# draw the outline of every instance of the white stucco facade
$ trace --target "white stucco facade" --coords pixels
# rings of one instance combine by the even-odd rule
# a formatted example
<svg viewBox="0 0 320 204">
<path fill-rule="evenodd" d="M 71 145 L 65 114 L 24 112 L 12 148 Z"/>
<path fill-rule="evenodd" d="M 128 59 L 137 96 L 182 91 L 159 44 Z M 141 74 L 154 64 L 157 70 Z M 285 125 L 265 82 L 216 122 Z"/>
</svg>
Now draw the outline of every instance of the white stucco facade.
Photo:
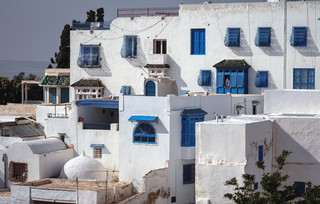
<svg viewBox="0 0 320 204">
<path fill-rule="evenodd" d="M 148 71 L 144 66 L 151 63 L 158 62 L 169 65 L 168 76 L 175 80 L 179 90 L 216 92 L 216 69 L 212 66 L 224 59 L 243 59 L 251 66 L 248 71 L 248 93 L 261 93 L 265 90 L 284 89 L 293 89 L 293 68 L 315 68 L 315 80 L 319 73 L 319 55 L 318 46 L 320 42 L 316 35 L 320 30 L 317 19 L 320 4 L 316 1 L 308 1 L 306 2 L 276 2 L 211 4 L 185 5 L 180 5 L 179 16 L 175 17 L 168 17 L 156 16 L 150 17 L 118 18 L 112 21 L 109 30 L 94 30 L 90 31 L 80 30 L 71 31 L 71 65 L 71 84 L 83 78 L 99 78 L 105 86 L 104 96 L 119 95 L 121 85 L 131 86 L 131 95 L 144 94 L 144 87 L 143 80 L 148 77 Z M 77 64 L 77 59 L 79 54 L 80 44 L 91 44 L 100 45 L 100 68 L 80 68 Z M 191 29 L 205 29 L 205 54 L 191 55 Z M 123 38 L 127 35 L 137 35 L 137 58 L 123 58 L 119 55 L 123 45 Z M 292 33 L 292 28 L 300 26 L 307 27 L 307 46 L 294 47 L 289 44 Z M 254 44 L 258 27 L 271 27 L 271 47 L 258 47 Z M 224 42 L 227 27 L 240 27 L 240 47 L 225 47 Z M 212 83 L 208 86 L 198 86 L 197 81 L 200 70 L 212 70 Z M 256 71 L 268 71 L 268 88 L 259 88 L 255 86 Z M 167 39 L 167 54 L 153 54 L 153 40 Z M 70 95 L 72 101 L 76 95 L 71 87 Z M 319 84 L 316 79 L 314 88 L 319 89 Z"/>
</svg>

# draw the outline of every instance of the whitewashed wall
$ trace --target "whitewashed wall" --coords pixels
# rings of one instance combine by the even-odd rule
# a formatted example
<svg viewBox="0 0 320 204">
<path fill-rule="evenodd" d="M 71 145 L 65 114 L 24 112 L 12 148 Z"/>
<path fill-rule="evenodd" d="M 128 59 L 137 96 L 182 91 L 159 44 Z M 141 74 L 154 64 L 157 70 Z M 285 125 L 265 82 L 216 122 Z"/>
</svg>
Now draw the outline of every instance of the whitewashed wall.
<svg viewBox="0 0 320 204">
<path fill-rule="evenodd" d="M 240 182 L 242 173 L 249 173 L 257 175 L 256 181 L 260 181 L 260 175 L 261 171 L 255 165 L 255 163 L 258 159 L 258 145 L 264 145 L 264 159 L 267 171 L 271 170 L 272 152 L 272 121 L 259 121 L 255 122 L 251 121 L 235 120 L 236 121 L 226 120 L 223 122 L 216 123 L 216 121 L 203 122 L 196 125 L 196 137 L 197 141 L 196 152 L 196 202 L 202 204 L 211 202 L 212 203 L 229 203 L 230 201 L 224 198 L 224 194 L 227 193 L 232 192 L 232 187 L 224 186 L 224 182 L 234 177 L 236 177 Z"/>
<path fill-rule="evenodd" d="M 304 114 L 320 114 L 320 91 L 316 90 L 277 90 L 273 91 L 265 91 L 265 103 L 264 105 L 265 113 L 271 113 Z"/>
<path fill-rule="evenodd" d="M 152 54 L 153 46 L 153 39 L 167 39 L 167 62 L 171 67 L 168 75 L 177 81 L 178 89 L 215 92 L 216 88 L 216 69 L 211 66 L 224 59 L 244 59 L 253 67 L 249 69 L 249 93 L 260 93 L 267 89 L 275 89 L 292 88 L 293 68 L 315 68 L 316 79 L 319 73 L 319 57 L 320 53 L 318 49 L 320 42 L 316 35 L 320 30 L 318 23 L 320 2 L 287 2 L 287 20 L 284 19 L 284 2 L 209 4 L 200 4 L 194 5 L 190 4 L 180 5 L 179 17 L 165 17 L 157 16 L 151 17 L 117 18 L 111 23 L 111 30 L 78 31 L 71 31 L 71 84 L 83 78 L 100 78 L 106 87 L 105 95 L 118 94 L 122 85 L 131 85 L 133 94 L 143 94 L 143 79 L 147 77 L 147 71 L 143 66 L 148 63 L 148 55 Z M 101 44 L 102 68 L 79 68 L 76 63 L 79 52 L 80 43 L 89 44 Z M 206 28 L 206 55 L 190 55 L 190 49 L 191 45 L 190 32 L 194 28 Z M 138 59 L 123 59 L 120 55 L 124 35 L 138 35 Z M 308 47 L 292 47 L 289 42 L 293 26 L 308 26 Z M 271 47 L 257 47 L 254 43 L 257 27 L 272 27 L 271 42 Z M 227 27 L 241 27 L 241 47 L 225 47 L 224 42 Z M 269 88 L 257 88 L 254 84 L 256 71 L 269 70 Z M 197 85 L 197 78 L 200 69 L 207 69 L 212 70 L 212 86 L 202 86 Z M 74 101 L 74 90 L 70 89 L 70 98 Z M 320 86 L 316 81 L 315 86 L 318 90 Z"/>
</svg>

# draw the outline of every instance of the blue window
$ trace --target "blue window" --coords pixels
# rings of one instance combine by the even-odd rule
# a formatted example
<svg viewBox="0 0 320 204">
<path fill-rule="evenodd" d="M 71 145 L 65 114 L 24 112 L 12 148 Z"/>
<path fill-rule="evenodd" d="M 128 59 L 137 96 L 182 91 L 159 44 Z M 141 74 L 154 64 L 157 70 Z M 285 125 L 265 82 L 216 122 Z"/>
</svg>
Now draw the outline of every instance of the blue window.
<svg viewBox="0 0 320 204">
<path fill-rule="evenodd" d="M 224 41 L 225 45 L 225 46 L 230 47 L 240 47 L 240 28 L 227 28 L 225 39 Z"/>
<path fill-rule="evenodd" d="M 294 68 L 293 71 L 293 89 L 314 89 L 315 87 L 315 69 L 313 68 Z"/>
<path fill-rule="evenodd" d="M 268 71 L 257 71 L 255 81 L 255 86 L 258 87 L 268 87 Z"/>
<path fill-rule="evenodd" d="M 258 27 L 257 29 L 257 33 L 255 39 L 255 45 L 258 46 L 270 46 L 271 42 L 271 28 L 269 27 Z"/>
<path fill-rule="evenodd" d="M 248 92 L 248 68 L 217 68 L 216 91 L 217 93 L 222 94 L 230 93 L 235 94 L 247 94 Z"/>
<path fill-rule="evenodd" d="M 152 125 L 148 123 L 143 122 L 141 123 L 140 123 L 135 127 L 133 137 L 133 142 L 136 143 L 146 143 L 155 144 L 156 142 L 156 135 L 155 130 Z"/>
<path fill-rule="evenodd" d="M 78 57 L 77 62 L 78 66 L 84 68 L 91 68 L 100 67 L 100 62 L 99 58 L 100 54 L 100 46 L 98 45 L 82 45 L 81 43 L 80 48 L 80 53 Z"/>
<path fill-rule="evenodd" d="M 130 95 L 131 93 L 131 86 L 122 86 L 120 92 L 121 93 L 123 93 L 125 95 Z"/>
<path fill-rule="evenodd" d="M 190 147 L 195 146 L 195 123 L 204 121 L 205 115 L 208 114 L 204 111 L 200 109 L 187 109 L 183 111 L 181 115 L 181 146 L 186 147 Z"/>
<path fill-rule="evenodd" d="M 183 165 L 183 184 L 187 184 L 194 183 L 195 181 L 195 164 L 186 164 L 188 165 Z"/>
<path fill-rule="evenodd" d="M 303 193 L 305 192 L 305 182 L 294 182 L 295 188 L 294 193 L 295 191 L 295 194 L 299 197 L 303 197 Z"/>
<path fill-rule="evenodd" d="M 259 145 L 258 159 L 258 161 L 263 161 L 263 145 Z"/>
<path fill-rule="evenodd" d="M 156 94 L 156 86 L 154 81 L 147 81 L 145 87 L 145 95 L 148 96 L 155 96 Z"/>
<path fill-rule="evenodd" d="M 205 29 L 191 29 L 191 54 L 194 55 L 205 55 Z"/>
<path fill-rule="evenodd" d="M 293 27 L 292 29 L 292 33 L 290 38 L 290 42 L 291 46 L 307 46 L 307 27 Z"/>
<path fill-rule="evenodd" d="M 56 104 L 56 88 L 49 88 L 49 103 L 51 103 Z"/>
<path fill-rule="evenodd" d="M 136 58 L 137 56 L 137 36 L 124 36 L 123 39 L 123 45 L 121 51 L 121 56 L 124 58 Z"/>
<path fill-rule="evenodd" d="M 200 73 L 198 77 L 198 85 L 201 86 L 211 86 L 211 70 L 200 70 Z"/>
<path fill-rule="evenodd" d="M 258 188 L 258 183 L 257 181 L 254 185 L 254 186 L 253 190 L 257 190 Z"/>
<path fill-rule="evenodd" d="M 69 88 L 61 88 L 61 103 L 65 103 L 69 102 Z"/>
</svg>

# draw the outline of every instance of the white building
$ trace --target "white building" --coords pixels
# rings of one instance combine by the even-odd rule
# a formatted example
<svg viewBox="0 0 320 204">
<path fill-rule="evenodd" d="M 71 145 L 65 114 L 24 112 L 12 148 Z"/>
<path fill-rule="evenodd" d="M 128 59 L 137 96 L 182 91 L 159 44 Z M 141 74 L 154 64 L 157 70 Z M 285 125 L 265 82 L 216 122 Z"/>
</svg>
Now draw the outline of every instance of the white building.
<svg viewBox="0 0 320 204">
<path fill-rule="evenodd" d="M 252 93 L 256 94 L 271 89 L 318 89 L 319 85 L 316 81 L 318 75 L 319 57 L 318 46 L 320 42 L 316 35 L 320 30 L 318 18 L 319 1 L 307 1 L 305 2 L 277 2 L 209 4 L 187 5 L 180 5 L 179 16 L 119 17 L 110 24 L 110 29 L 102 30 L 71 30 L 71 56 L 70 60 L 71 74 L 70 83 L 74 84 L 82 80 L 92 79 L 101 81 L 99 88 L 102 92 L 99 96 L 119 95 L 121 88 L 124 93 L 134 95 L 147 94 L 149 90 L 157 89 L 157 83 L 147 83 L 151 73 L 158 73 L 158 77 L 167 76 L 176 81 L 178 91 L 193 91 L 225 93 Z M 78 97 L 78 87 L 73 87 L 70 92 L 71 101 Z M 90 57 L 84 57 L 84 52 L 90 53 Z M 158 68 L 150 72 L 149 67 Z M 89 92 L 93 87 L 87 87 Z"/>
<path fill-rule="evenodd" d="M 282 91 L 267 91 L 265 97 L 265 109 L 269 114 L 254 116 L 245 115 L 237 117 L 232 117 L 222 121 L 210 121 L 197 124 L 196 135 L 197 140 L 196 153 L 196 203 L 231 203 L 222 195 L 232 192 L 232 188 L 225 186 L 224 182 L 236 176 L 241 181 L 241 174 L 248 173 L 256 175 L 256 183 L 255 187 L 258 191 L 260 187 L 261 176 L 263 172 L 255 166 L 256 161 L 265 161 L 266 172 L 272 172 L 272 166 L 275 162 L 274 158 L 281 154 L 282 150 L 288 150 L 293 152 L 288 156 L 283 173 L 290 175 L 287 184 L 291 185 L 295 182 L 301 189 L 305 189 L 305 183 L 310 181 L 315 185 L 319 185 L 320 181 L 318 176 L 320 156 L 318 137 L 320 133 L 319 125 L 320 121 L 319 114 L 319 107 L 317 100 L 320 95 L 320 91 L 296 91 L 290 90 Z"/>
</svg>

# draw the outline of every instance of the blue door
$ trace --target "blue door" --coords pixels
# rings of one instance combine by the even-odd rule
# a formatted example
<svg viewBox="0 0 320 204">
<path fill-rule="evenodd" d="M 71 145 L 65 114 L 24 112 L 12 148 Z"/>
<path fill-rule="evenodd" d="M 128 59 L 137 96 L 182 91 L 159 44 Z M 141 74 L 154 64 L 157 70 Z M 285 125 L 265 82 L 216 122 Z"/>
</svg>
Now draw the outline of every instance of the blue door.
<svg viewBox="0 0 320 204">
<path fill-rule="evenodd" d="M 56 88 L 49 88 L 49 102 L 55 104 L 56 104 Z"/>
<path fill-rule="evenodd" d="M 152 81 L 148 81 L 146 84 L 145 91 L 146 89 L 146 91 L 145 95 L 148 96 L 155 96 L 156 92 L 155 90 L 156 86 L 154 82 Z"/>
<path fill-rule="evenodd" d="M 61 103 L 65 103 L 69 102 L 69 88 L 61 88 Z"/>
</svg>

